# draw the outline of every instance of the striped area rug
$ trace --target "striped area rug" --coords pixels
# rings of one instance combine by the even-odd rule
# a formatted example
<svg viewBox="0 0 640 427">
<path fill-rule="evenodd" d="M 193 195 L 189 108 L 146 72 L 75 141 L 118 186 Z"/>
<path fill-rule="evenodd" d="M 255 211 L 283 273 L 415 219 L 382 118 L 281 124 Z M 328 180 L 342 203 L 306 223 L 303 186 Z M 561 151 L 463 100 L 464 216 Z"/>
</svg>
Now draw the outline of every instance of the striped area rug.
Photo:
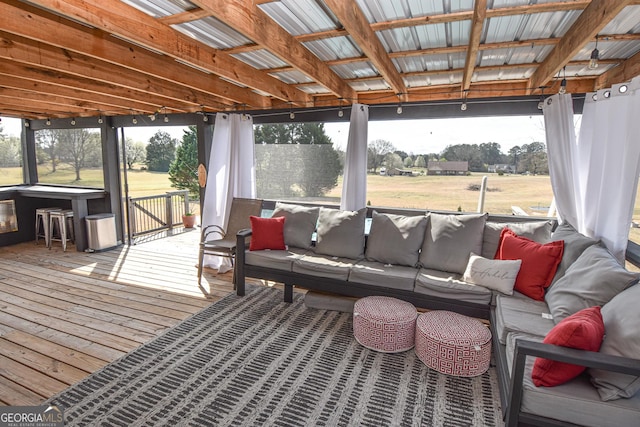
<svg viewBox="0 0 640 427">
<path fill-rule="evenodd" d="M 245 297 L 227 296 L 163 334 L 54 397 L 48 403 L 65 408 L 66 425 L 107 426 L 200 426 L 215 425 L 248 426 L 487 426 L 502 425 L 498 388 L 494 368 L 477 378 L 459 378 L 442 375 L 426 367 L 415 355 L 413 350 L 398 354 L 382 354 L 363 348 L 353 339 L 351 314 L 305 308 L 302 295 L 296 294 L 292 304 L 282 303 L 282 292 L 264 287 L 252 287 Z"/>
</svg>

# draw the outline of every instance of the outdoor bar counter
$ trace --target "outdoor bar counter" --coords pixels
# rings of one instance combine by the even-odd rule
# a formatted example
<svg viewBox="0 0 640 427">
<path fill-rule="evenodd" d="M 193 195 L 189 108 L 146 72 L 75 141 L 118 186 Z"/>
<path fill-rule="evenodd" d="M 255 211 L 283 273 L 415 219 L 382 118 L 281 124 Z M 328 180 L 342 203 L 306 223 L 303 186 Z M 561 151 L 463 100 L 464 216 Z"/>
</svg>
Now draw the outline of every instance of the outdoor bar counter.
<svg viewBox="0 0 640 427">
<path fill-rule="evenodd" d="M 74 187 L 69 187 L 42 185 L 25 185 L 25 186 L 0 187 L 0 199 L 15 199 L 19 227 L 18 238 L 9 239 L 8 235 L 0 235 L 0 240 L 4 240 L 8 243 L 33 240 L 35 235 L 35 209 L 39 207 L 57 206 L 72 210 L 74 214 L 73 223 L 74 221 L 75 243 L 77 251 L 84 251 L 87 247 L 86 227 L 83 220 L 90 212 L 89 200 L 95 200 L 97 204 L 92 213 L 103 213 L 107 211 L 105 202 L 100 204 L 100 200 L 106 201 L 108 193 L 104 190 Z M 66 201 L 60 204 L 55 201 Z"/>
</svg>

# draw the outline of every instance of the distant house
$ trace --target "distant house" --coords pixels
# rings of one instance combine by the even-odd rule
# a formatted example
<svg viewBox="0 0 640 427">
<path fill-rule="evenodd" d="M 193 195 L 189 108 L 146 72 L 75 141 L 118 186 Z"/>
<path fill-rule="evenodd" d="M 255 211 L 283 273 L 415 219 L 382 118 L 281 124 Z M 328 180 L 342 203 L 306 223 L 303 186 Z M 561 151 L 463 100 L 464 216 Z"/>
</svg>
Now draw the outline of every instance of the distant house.
<svg viewBox="0 0 640 427">
<path fill-rule="evenodd" d="M 428 161 L 428 175 L 467 175 L 469 172 L 469 168 L 468 161 Z"/>
<path fill-rule="evenodd" d="M 488 168 L 488 172 L 490 172 L 494 173 L 500 171 L 502 171 L 506 173 L 516 173 L 515 166 L 516 165 L 504 164 L 495 164 L 493 165 L 489 165 Z"/>
</svg>

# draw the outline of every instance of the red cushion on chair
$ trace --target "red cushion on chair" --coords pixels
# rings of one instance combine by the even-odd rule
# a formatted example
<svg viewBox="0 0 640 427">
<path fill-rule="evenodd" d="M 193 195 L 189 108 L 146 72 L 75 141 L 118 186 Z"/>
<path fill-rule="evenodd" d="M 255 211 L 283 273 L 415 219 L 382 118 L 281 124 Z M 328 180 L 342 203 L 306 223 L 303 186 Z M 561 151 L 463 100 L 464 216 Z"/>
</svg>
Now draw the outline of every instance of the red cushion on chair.
<svg viewBox="0 0 640 427">
<path fill-rule="evenodd" d="M 550 285 L 563 256 L 564 240 L 556 241 L 545 244 L 541 244 L 532 240 L 519 236 L 506 226 L 501 233 L 499 245 L 494 259 L 509 260 L 522 259 L 521 267 L 516 279 L 514 289 L 536 300 L 543 301 L 546 288 Z"/>
<path fill-rule="evenodd" d="M 286 250 L 283 233 L 285 217 L 265 218 L 254 216 L 250 216 L 252 235 L 250 245 L 250 251 L 269 249 L 276 250 Z"/>
<path fill-rule="evenodd" d="M 596 306 L 584 309 L 562 320 L 548 333 L 543 342 L 560 346 L 591 351 L 599 351 L 605 333 L 605 329 L 600 307 Z M 535 385 L 549 387 L 562 384 L 576 377 L 586 369 L 585 367 L 536 357 L 532 372 L 532 378 Z"/>
</svg>

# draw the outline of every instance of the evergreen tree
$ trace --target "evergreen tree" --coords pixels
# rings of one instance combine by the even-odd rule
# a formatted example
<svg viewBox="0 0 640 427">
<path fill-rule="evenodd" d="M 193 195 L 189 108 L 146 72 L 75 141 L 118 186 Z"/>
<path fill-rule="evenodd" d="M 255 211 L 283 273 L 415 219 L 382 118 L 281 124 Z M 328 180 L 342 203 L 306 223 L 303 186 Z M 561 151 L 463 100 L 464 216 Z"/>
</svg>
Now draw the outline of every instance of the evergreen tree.
<svg viewBox="0 0 640 427">
<path fill-rule="evenodd" d="M 197 141 L 197 130 L 195 126 L 189 126 L 188 130 L 184 131 L 181 144 L 177 147 L 176 157 L 169 169 L 169 179 L 172 184 L 172 187 L 183 190 L 188 190 L 191 197 L 199 199 L 199 187 L 197 175 L 198 160 Z"/>
</svg>

